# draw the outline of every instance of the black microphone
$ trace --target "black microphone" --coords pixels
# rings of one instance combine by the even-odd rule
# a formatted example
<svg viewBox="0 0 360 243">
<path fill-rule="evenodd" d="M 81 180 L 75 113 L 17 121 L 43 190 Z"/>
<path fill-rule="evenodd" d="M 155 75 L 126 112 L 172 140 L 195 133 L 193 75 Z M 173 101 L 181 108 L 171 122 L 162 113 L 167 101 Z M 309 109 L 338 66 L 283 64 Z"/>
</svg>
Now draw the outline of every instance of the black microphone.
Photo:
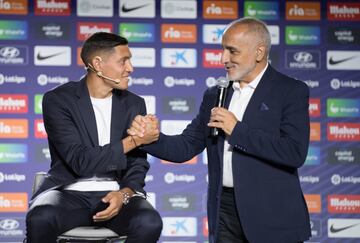
<svg viewBox="0 0 360 243">
<path fill-rule="evenodd" d="M 101 71 L 96 71 L 91 64 L 88 64 L 88 66 L 86 68 L 96 73 L 97 76 L 111 81 L 117 84 L 121 83 L 120 82 L 120 80 L 118 79 L 114 79 L 107 76 L 103 75 Z"/>
<path fill-rule="evenodd" d="M 227 89 L 229 85 L 229 79 L 225 77 L 219 77 L 217 80 L 217 95 L 216 102 L 214 107 L 224 107 L 226 97 Z M 215 137 L 218 136 L 219 132 L 219 129 L 215 127 L 212 127 L 211 130 L 211 136 Z"/>
</svg>

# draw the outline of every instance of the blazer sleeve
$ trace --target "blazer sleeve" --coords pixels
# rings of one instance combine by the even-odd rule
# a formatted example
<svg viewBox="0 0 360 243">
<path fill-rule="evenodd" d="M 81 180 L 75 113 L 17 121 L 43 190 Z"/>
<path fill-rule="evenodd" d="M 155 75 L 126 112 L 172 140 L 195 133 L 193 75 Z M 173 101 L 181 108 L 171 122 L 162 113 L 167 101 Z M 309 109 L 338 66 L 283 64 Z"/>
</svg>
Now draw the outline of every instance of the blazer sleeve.
<svg viewBox="0 0 360 243">
<path fill-rule="evenodd" d="M 45 128 L 48 135 L 49 144 L 54 148 L 53 153 L 57 153 L 55 157 L 59 158 L 66 163 L 73 173 L 80 177 L 87 177 L 95 174 L 104 174 L 126 168 L 127 160 L 123 150 L 121 139 L 117 142 L 108 144 L 104 146 L 92 145 L 89 140 L 87 132 L 80 126 L 79 122 L 82 122 L 76 109 L 75 105 L 69 107 L 69 102 L 64 102 L 55 92 L 51 91 L 44 95 L 43 100 L 43 116 Z"/>
<path fill-rule="evenodd" d="M 230 137 L 229 142 L 233 147 L 235 151 L 248 154 L 260 158 L 263 162 L 277 164 L 295 168 L 299 168 L 304 164 L 307 154 L 309 142 L 309 114 L 308 110 L 309 100 L 309 89 L 305 84 L 298 82 L 296 83 L 300 85 L 292 85 L 286 92 L 287 93 L 280 115 L 280 128 L 279 135 L 271 134 L 260 129 L 253 128 L 244 122 L 238 122 L 235 127 Z"/>
</svg>

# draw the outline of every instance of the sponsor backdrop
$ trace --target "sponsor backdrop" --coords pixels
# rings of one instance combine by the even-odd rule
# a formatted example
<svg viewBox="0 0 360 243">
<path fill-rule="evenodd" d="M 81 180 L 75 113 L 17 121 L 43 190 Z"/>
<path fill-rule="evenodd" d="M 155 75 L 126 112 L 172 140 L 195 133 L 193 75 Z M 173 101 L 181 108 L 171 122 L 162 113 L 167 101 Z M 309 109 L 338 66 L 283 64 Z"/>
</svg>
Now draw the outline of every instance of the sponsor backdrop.
<svg viewBox="0 0 360 243">
<path fill-rule="evenodd" d="M 254 16 L 268 23 L 272 38 L 271 64 L 279 70 L 306 83 L 311 91 L 309 112 L 311 117 L 311 141 L 307 161 L 300 171 L 300 178 L 311 215 L 312 237 L 309 242 L 360 242 L 360 236 L 360 100 L 359 96 L 360 82 L 360 3 L 356 1 L 262 1 L 126 0 L 0 0 L 0 242 L 19 242 L 24 236 L 24 219 L 31 192 L 31 186 L 35 172 L 48 170 L 50 158 L 42 117 L 41 103 L 44 92 L 66 82 L 79 79 L 85 72 L 83 64 L 79 58 L 82 43 L 92 32 L 103 31 L 118 33 L 129 39 L 135 70 L 130 81 L 130 90 L 144 97 L 147 104 L 148 112 L 156 114 L 161 119 L 161 131 L 170 134 L 180 133 L 197 112 L 204 90 L 215 84 L 217 77 L 226 75 L 220 62 L 221 50 L 220 42 L 226 24 L 239 17 Z M 151 168 L 146 178 L 149 200 L 160 212 L 163 218 L 164 226 L 160 242 L 207 242 L 208 231 L 206 213 L 207 159 L 204 153 L 183 164 L 179 165 L 149 157 Z"/>
</svg>

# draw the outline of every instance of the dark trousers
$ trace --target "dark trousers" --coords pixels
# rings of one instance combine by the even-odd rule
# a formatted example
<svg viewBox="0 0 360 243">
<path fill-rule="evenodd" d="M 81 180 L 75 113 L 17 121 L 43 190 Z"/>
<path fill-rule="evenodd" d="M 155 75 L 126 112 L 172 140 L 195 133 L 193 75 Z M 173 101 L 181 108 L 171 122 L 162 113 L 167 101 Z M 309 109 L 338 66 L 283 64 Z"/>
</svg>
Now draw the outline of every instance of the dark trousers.
<svg viewBox="0 0 360 243">
<path fill-rule="evenodd" d="M 96 212 L 104 210 L 106 206 L 101 202 L 101 198 L 105 196 L 108 192 L 80 192 L 51 190 L 38 196 L 32 203 L 26 217 L 27 235 L 27 243 L 54 243 L 59 235 L 75 227 L 82 226 L 103 226 L 108 228 L 120 235 L 127 235 L 126 243 L 153 242 L 157 242 L 162 229 L 162 220 L 159 214 L 144 198 L 138 197 L 132 197 L 128 205 L 124 205 L 117 215 L 110 220 L 99 223 L 94 223 L 92 217 Z"/>
<path fill-rule="evenodd" d="M 216 243 L 249 243 L 243 231 L 238 213 L 236 207 L 234 192 L 233 188 L 228 188 L 224 187 L 222 192 L 220 204 L 219 221 L 218 235 Z"/>
</svg>

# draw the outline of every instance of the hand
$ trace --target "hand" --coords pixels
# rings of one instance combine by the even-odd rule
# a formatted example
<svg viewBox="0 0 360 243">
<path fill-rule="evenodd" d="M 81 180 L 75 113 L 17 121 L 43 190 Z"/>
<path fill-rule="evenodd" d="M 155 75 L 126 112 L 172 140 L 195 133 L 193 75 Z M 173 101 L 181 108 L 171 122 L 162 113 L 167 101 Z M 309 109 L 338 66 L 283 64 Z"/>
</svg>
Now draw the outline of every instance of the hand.
<svg viewBox="0 0 360 243">
<path fill-rule="evenodd" d="M 235 126 L 238 121 L 234 114 L 226 109 L 221 107 L 216 107 L 211 110 L 210 122 L 209 120 L 208 126 L 211 127 L 221 128 L 224 131 L 226 135 L 230 136 Z"/>
<path fill-rule="evenodd" d="M 148 144 L 158 140 L 159 134 L 160 133 L 159 128 L 159 122 L 155 115 L 149 115 L 143 116 L 139 115 L 134 118 L 130 128 L 127 130 L 128 134 L 132 136 L 135 140 L 137 145 Z"/>
<path fill-rule="evenodd" d="M 109 203 L 108 207 L 104 210 L 96 213 L 93 217 L 94 222 L 99 222 L 108 220 L 112 218 L 118 214 L 123 205 L 123 194 L 117 191 L 112 191 L 107 194 L 102 200 L 103 203 Z"/>
</svg>

